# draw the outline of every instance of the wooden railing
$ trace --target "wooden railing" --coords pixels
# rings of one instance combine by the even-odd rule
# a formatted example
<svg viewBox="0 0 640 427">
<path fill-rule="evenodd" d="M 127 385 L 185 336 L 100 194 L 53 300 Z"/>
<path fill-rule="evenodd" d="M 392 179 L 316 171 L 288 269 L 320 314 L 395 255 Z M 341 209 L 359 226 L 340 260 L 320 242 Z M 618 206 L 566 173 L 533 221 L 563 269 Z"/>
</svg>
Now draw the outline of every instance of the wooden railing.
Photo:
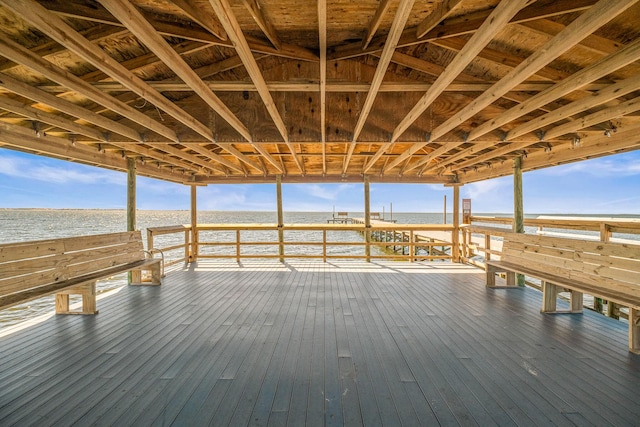
<svg viewBox="0 0 640 427">
<path fill-rule="evenodd" d="M 284 260 L 288 258 L 335 259 L 363 259 L 436 260 L 451 259 L 451 235 L 454 229 L 452 225 L 430 224 L 390 224 L 377 224 L 367 229 L 363 224 L 286 224 L 280 228 L 275 224 L 199 224 L 196 229 L 194 242 L 191 235 L 191 226 L 183 225 L 151 228 L 147 229 L 148 247 L 162 250 L 167 258 L 167 266 L 192 259 L 234 259 L 239 262 L 243 259 L 256 258 L 268 258 Z M 283 232 L 283 240 L 279 239 L 279 229 Z M 428 238 L 428 234 L 436 234 L 438 238 Z M 161 243 L 160 237 L 170 237 Z M 372 247 L 380 250 L 372 252 Z"/>
</svg>

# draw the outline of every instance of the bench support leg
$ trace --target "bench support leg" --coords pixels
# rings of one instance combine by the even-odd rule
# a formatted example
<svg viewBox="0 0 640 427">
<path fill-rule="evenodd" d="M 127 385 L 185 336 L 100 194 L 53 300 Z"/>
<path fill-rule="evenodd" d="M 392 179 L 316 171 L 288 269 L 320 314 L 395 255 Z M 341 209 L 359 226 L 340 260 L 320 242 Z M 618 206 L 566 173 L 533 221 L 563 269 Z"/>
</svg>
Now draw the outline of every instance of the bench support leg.
<svg viewBox="0 0 640 427">
<path fill-rule="evenodd" d="M 516 276 L 514 272 L 501 270 L 497 269 L 495 266 L 489 265 L 485 265 L 486 277 L 486 287 L 495 289 L 514 288 L 518 288 L 516 285 Z M 496 286 L 496 273 L 499 273 L 503 271 L 506 275 L 506 286 Z"/>
<path fill-rule="evenodd" d="M 640 310 L 632 308 L 629 308 L 629 351 L 636 354 L 640 354 Z"/>
<path fill-rule="evenodd" d="M 56 314 L 78 314 L 89 315 L 98 314 L 96 299 L 96 281 L 64 290 L 56 294 Z M 70 308 L 69 295 L 82 295 L 82 307 L 81 311 L 71 311 Z"/>
<path fill-rule="evenodd" d="M 541 313 L 554 313 L 558 314 L 567 313 L 573 313 L 578 314 L 583 312 L 583 293 L 578 291 L 570 290 L 570 309 L 561 311 L 557 310 L 557 300 L 558 294 L 561 290 L 561 287 L 543 280 L 542 283 L 543 299 Z"/>
<path fill-rule="evenodd" d="M 570 309 L 571 313 L 582 313 L 583 311 L 583 293 L 571 289 L 570 294 Z"/>
<path fill-rule="evenodd" d="M 161 264 L 159 258 L 157 262 L 146 266 L 141 269 L 132 271 L 132 280 L 131 285 L 161 285 Z M 151 281 L 142 281 L 142 270 L 149 271 L 151 272 Z"/>
<path fill-rule="evenodd" d="M 558 287 L 551 283 L 544 281 L 542 283 L 543 299 L 541 312 L 546 313 L 552 313 L 557 311 L 557 303 Z"/>
</svg>

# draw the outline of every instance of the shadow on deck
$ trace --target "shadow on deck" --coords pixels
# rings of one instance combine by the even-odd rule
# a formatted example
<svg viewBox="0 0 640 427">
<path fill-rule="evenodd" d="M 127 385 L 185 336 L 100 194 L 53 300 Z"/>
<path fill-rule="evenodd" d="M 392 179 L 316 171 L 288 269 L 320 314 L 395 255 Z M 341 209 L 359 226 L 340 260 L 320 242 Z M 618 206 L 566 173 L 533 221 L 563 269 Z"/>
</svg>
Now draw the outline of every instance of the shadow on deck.
<svg viewBox="0 0 640 427">
<path fill-rule="evenodd" d="M 304 425 L 459 425 L 637 425 L 640 415 L 640 358 L 627 352 L 627 325 L 590 312 L 574 316 L 540 315 L 541 294 L 534 290 L 485 290 L 483 272 L 473 267 L 444 263 L 289 262 L 284 265 L 273 262 L 203 262 L 169 274 L 160 288 L 129 287 L 99 302 L 99 316 L 58 316 L 0 339 L 0 425 L 98 424 L 105 425 Z"/>
</svg>

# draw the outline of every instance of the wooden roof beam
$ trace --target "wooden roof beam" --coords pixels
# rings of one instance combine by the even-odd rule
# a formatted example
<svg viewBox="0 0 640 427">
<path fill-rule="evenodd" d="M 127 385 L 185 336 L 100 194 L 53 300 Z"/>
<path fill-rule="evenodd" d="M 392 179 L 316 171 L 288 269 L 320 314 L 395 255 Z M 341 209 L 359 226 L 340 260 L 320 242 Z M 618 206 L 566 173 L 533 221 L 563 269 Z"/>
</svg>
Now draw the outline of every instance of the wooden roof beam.
<svg viewBox="0 0 640 427">
<path fill-rule="evenodd" d="M 394 130 L 390 142 L 395 142 L 404 132 L 433 102 L 476 56 L 520 9 L 526 5 L 527 0 L 502 0 L 485 22 L 453 60 L 446 68 L 444 72 L 439 76 L 431 87 L 412 109 L 401 121 Z M 430 135 L 427 142 L 414 145 L 411 149 L 410 153 L 397 159 L 386 167 L 386 171 L 405 160 L 434 138 Z M 387 148 L 383 145 L 365 166 L 364 170 L 365 174 L 383 154 Z"/>
<path fill-rule="evenodd" d="M 629 114 L 640 110 L 640 98 L 635 98 L 609 108 L 604 109 L 581 118 L 553 128 L 544 134 L 542 141 L 550 140 L 611 119 Z M 503 156 L 515 151 L 524 149 L 539 142 L 519 141 L 501 147 L 461 163 L 452 165 L 449 170 L 454 171 L 486 162 L 495 158 Z M 624 89 L 616 83 L 606 91 L 593 97 L 598 99 L 598 105 L 613 99 L 619 92 L 621 96 L 640 88 L 640 75 L 627 80 L 634 80 L 624 85 Z M 558 112 L 558 118 L 553 117 L 542 121 L 546 123 L 550 120 L 554 122 L 568 117 L 568 113 L 574 114 L 583 110 L 584 102 L 580 100 L 568 105 L 565 111 Z M 513 133 L 513 135 L 524 134 L 522 129 Z M 595 106 L 592 102 L 585 105 Z"/>
<path fill-rule="evenodd" d="M 212 10 L 207 10 L 206 6 L 202 3 L 194 4 L 193 0 L 169 0 L 181 9 L 187 16 L 217 37 L 222 40 L 228 40 L 220 23 L 216 20 Z"/>
<path fill-rule="evenodd" d="M 74 133 L 88 137 L 99 142 L 107 142 L 107 135 L 99 130 L 92 127 L 80 124 L 56 114 L 47 112 L 24 104 L 16 100 L 0 96 L 0 109 L 6 110 L 25 117 L 29 119 L 43 122 L 53 126 L 61 128 Z"/>
<path fill-rule="evenodd" d="M 252 54 L 248 44 L 236 19 L 227 0 L 210 0 L 211 4 L 227 33 L 230 40 L 234 43 L 236 50 L 257 90 L 275 125 L 290 151 L 300 171 L 304 171 L 302 166 L 294 148 L 289 141 L 288 132 L 286 126 L 279 113 L 256 61 Z M 274 158 L 272 164 L 277 165 Z"/>
<path fill-rule="evenodd" d="M 128 30 L 120 27 L 115 27 L 111 25 L 98 24 L 90 28 L 78 32 L 89 41 L 94 43 L 109 38 L 118 37 L 128 33 Z M 41 57 L 45 57 L 63 52 L 66 48 L 55 41 L 51 40 L 30 49 L 31 52 Z M 0 58 L 0 71 L 5 71 L 16 66 L 13 62 L 3 58 Z"/>
<path fill-rule="evenodd" d="M 219 155 L 208 150 L 200 144 L 191 144 L 186 147 L 206 157 L 227 167 L 228 168 L 244 175 L 246 175 L 245 171 L 238 165 L 236 165 L 223 157 Z"/>
<path fill-rule="evenodd" d="M 43 75 L 48 79 L 58 83 L 125 117 L 171 140 L 177 140 L 177 135 L 173 130 L 152 119 L 148 116 L 98 89 L 76 76 L 62 69 L 0 34 L 0 54 Z"/>
<path fill-rule="evenodd" d="M 87 145 L 78 144 L 74 145 L 68 139 L 46 135 L 36 136 L 32 130 L 21 127 L 0 122 L 0 139 L 7 146 L 38 154 L 65 160 L 71 160 L 82 163 L 122 171 L 127 171 L 127 160 L 119 154 L 104 152 Z M 137 164 L 137 170 L 138 174 L 174 182 L 183 183 L 192 179 L 192 175 L 179 174 L 154 167 L 149 165 Z"/>
<path fill-rule="evenodd" d="M 441 22 L 454 12 L 457 7 L 462 3 L 462 0 L 443 0 L 430 15 L 416 27 L 416 38 L 419 39 L 437 26 Z"/>
<path fill-rule="evenodd" d="M 480 13 L 472 20 L 461 22 L 455 19 L 448 21 L 446 20 L 427 33 L 423 38 L 416 37 L 416 27 L 405 30 L 398 43 L 398 47 L 403 47 L 421 44 L 437 39 L 474 33 L 485 21 L 492 11 L 486 11 L 486 13 Z M 519 23 L 585 10 L 594 5 L 598 0 L 540 0 L 524 8 L 514 16 L 510 23 Z M 375 37 L 367 48 L 363 50 L 360 42 L 351 43 L 333 48 L 328 57 L 331 60 L 342 60 L 381 51 L 385 42 L 385 37 Z"/>
<path fill-rule="evenodd" d="M 383 80 L 400 37 L 408 19 L 414 4 L 415 0 L 400 0 L 397 11 L 390 29 L 369 90 L 360 112 L 356 125 L 353 132 L 351 144 L 349 145 L 347 158 L 345 160 L 343 166 L 343 173 L 347 173 L 346 172 L 358 138 L 367 120 L 380 87 Z"/>
<path fill-rule="evenodd" d="M 87 121 L 115 133 L 139 142 L 143 142 L 143 139 L 139 132 L 134 129 L 119 123 L 58 97 L 33 87 L 25 83 L 7 75 L 0 73 L 0 86 L 12 92 L 35 101 L 49 106 L 62 112 Z"/>
<path fill-rule="evenodd" d="M 544 140 L 551 140 L 564 135 L 608 121 L 631 114 L 640 110 L 640 96 L 611 107 L 603 109 L 567 123 L 555 127 L 546 131 L 544 135 Z M 614 129 L 607 129 L 611 132 L 618 131 Z"/>
<path fill-rule="evenodd" d="M 541 68 L 577 44 L 585 37 L 628 8 L 639 0 L 601 0 L 571 23 L 560 33 L 535 52 L 517 67 L 511 70 L 508 74 L 468 105 L 435 129 L 432 134 L 432 140 L 436 140 L 482 110 L 509 91 L 516 85 L 524 81 Z M 448 143 L 432 152 L 432 159 L 462 144 L 463 143 Z M 409 157 L 427 143 L 415 145 L 403 155 Z M 402 156 L 389 166 L 389 168 L 395 167 L 403 160 Z"/>
<path fill-rule="evenodd" d="M 281 42 L 270 20 L 266 16 L 258 0 L 243 0 L 243 3 L 251 15 L 262 31 L 276 49 L 280 49 L 281 45 Z"/>
<path fill-rule="evenodd" d="M 597 80 L 623 67 L 640 59 L 640 41 L 636 41 L 605 57 L 593 64 L 577 72 L 570 77 L 539 93 L 495 118 L 482 124 L 469 133 L 467 140 L 472 141 L 484 135 L 569 93 L 578 88 L 583 87 L 590 82 Z M 475 145 L 453 156 L 449 157 L 439 164 L 429 166 L 425 171 L 448 165 L 463 157 L 477 153 Z M 422 159 L 412 166 L 418 167 L 426 163 L 426 159 Z M 551 113 L 555 118 L 557 110 Z"/>
<path fill-rule="evenodd" d="M 327 174 L 326 149 L 326 109 L 327 73 L 327 0 L 318 0 L 317 4 L 318 10 L 319 34 L 320 78 L 319 82 L 320 100 L 320 118 L 322 153 L 322 161 L 323 175 Z"/>
<path fill-rule="evenodd" d="M 378 29 L 383 17 L 388 10 L 391 4 L 391 0 L 380 0 L 376 11 L 369 24 L 367 32 L 363 40 L 362 47 L 363 50 L 367 48 Z"/>
<path fill-rule="evenodd" d="M 104 23 L 112 25 L 123 26 L 121 22 L 114 18 L 105 8 L 97 7 L 93 2 L 90 8 L 83 2 L 72 0 L 59 1 L 45 0 L 37 0 L 48 9 L 61 15 L 89 21 Z M 154 15 L 143 12 L 146 20 L 153 26 L 154 30 L 161 34 L 206 43 L 210 43 L 222 46 L 233 47 L 232 41 L 222 40 L 197 24 L 186 26 L 179 23 L 163 22 L 158 21 Z M 264 53 L 282 57 L 306 61 L 318 61 L 318 56 L 310 50 L 302 47 L 290 44 L 281 44 L 280 50 L 275 48 L 269 43 L 265 43 L 259 38 L 247 37 L 248 42 L 254 52 Z"/>
<path fill-rule="evenodd" d="M 583 138 L 578 149 L 569 141 L 563 144 L 554 146 L 552 150 L 547 152 L 541 150 L 527 155 L 526 159 L 522 159 L 522 167 L 523 171 L 533 170 L 583 159 L 597 157 L 620 152 L 640 149 L 640 123 L 619 130 L 614 137 L 609 138 L 602 134 L 592 135 Z M 485 168 L 476 172 L 470 171 L 463 173 L 458 173 L 457 178 L 460 183 L 468 183 L 513 174 L 513 168 L 509 161 L 501 165 L 495 165 L 491 168 Z"/>
<path fill-rule="evenodd" d="M 542 116 L 532 119 L 525 123 L 511 130 L 507 134 L 506 139 L 511 140 L 528 133 L 577 114 L 640 89 L 640 73 L 629 78 L 613 84 L 591 96 L 573 102 Z"/>
<path fill-rule="evenodd" d="M 181 78 L 187 84 L 218 114 L 225 120 L 244 138 L 248 141 L 252 141 L 252 136 L 247 128 L 233 113 L 207 86 L 202 80 L 162 37 L 153 30 L 153 28 L 136 8 L 125 0 L 100 0 L 106 8 L 128 28 L 138 38 Z M 191 127 L 210 141 L 214 142 L 213 134 L 211 130 L 165 98 L 159 92 L 154 91 L 165 100 L 160 107 L 183 123 Z"/>
</svg>

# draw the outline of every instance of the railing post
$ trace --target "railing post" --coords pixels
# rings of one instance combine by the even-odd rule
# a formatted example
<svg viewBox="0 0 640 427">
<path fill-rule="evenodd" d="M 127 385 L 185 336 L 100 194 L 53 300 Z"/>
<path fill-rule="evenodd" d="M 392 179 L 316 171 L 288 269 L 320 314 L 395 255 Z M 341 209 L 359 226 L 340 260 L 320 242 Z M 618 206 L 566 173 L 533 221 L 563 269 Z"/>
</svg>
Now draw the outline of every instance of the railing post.
<svg viewBox="0 0 640 427">
<path fill-rule="evenodd" d="M 190 248 L 190 229 L 186 229 L 185 232 L 184 245 L 184 249 L 185 253 L 184 254 L 184 258 L 185 264 L 189 262 Z"/>
<path fill-rule="evenodd" d="M 240 229 L 236 230 L 236 259 L 237 263 L 240 263 L 241 254 L 241 247 L 240 240 L 241 238 L 240 233 Z"/>
<path fill-rule="evenodd" d="M 452 261 L 458 263 L 460 262 L 460 248 L 459 243 L 460 221 L 459 209 L 460 201 L 460 186 L 456 184 L 453 188 L 453 224 L 454 228 L 452 234 L 452 242 L 453 246 L 451 251 L 452 255 Z"/>
<path fill-rule="evenodd" d="M 323 230 L 323 262 L 327 262 L 327 229 Z"/>
<path fill-rule="evenodd" d="M 414 262 L 415 260 L 415 255 L 414 234 L 413 230 L 411 230 L 410 233 L 410 253 L 411 255 L 410 262 Z"/>
<path fill-rule="evenodd" d="M 514 214 L 513 231 L 516 233 L 524 233 L 524 219 L 523 196 L 522 167 L 522 158 L 517 156 L 514 160 Z M 517 286 L 521 287 L 525 286 L 525 276 L 521 274 L 516 275 Z"/>
<path fill-rule="evenodd" d="M 282 194 L 282 175 L 276 175 L 276 182 L 277 204 L 277 219 L 279 250 L 279 260 L 282 264 L 284 261 L 284 235 L 283 226 L 284 228 L 283 219 Z"/>
<path fill-rule="evenodd" d="M 193 262 L 197 261 L 199 249 L 198 243 L 199 239 L 199 234 L 197 226 L 197 188 L 194 184 L 191 187 L 191 212 L 190 210 L 191 218 L 191 247 L 189 259 L 189 262 Z"/>
<path fill-rule="evenodd" d="M 365 219 L 364 217 L 365 225 L 365 252 L 366 262 L 370 262 L 371 258 L 371 249 L 370 244 L 371 240 L 370 231 L 371 227 L 370 214 L 370 185 L 369 176 L 365 174 L 364 179 L 364 211 Z"/>
</svg>

